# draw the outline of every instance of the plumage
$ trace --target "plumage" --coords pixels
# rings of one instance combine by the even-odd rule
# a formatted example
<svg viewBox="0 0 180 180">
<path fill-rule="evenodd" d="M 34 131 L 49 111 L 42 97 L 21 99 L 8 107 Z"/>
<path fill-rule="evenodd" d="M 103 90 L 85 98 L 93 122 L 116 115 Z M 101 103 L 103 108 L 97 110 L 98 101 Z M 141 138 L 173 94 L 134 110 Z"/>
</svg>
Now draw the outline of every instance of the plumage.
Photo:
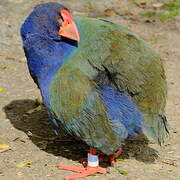
<svg viewBox="0 0 180 180">
<path fill-rule="evenodd" d="M 121 147 L 123 140 L 130 136 L 135 136 L 143 132 L 148 136 L 152 137 L 156 141 L 161 144 L 168 133 L 167 121 L 165 115 L 166 94 L 167 88 L 162 61 L 159 55 L 140 38 L 128 29 L 124 27 L 105 20 L 81 17 L 74 17 L 80 37 L 80 41 L 75 41 L 59 35 L 58 32 L 61 25 L 58 20 L 60 18 L 59 11 L 67 8 L 57 3 L 47 3 L 36 6 L 25 21 L 21 28 L 21 34 L 23 41 L 23 45 L 30 73 L 40 89 L 43 100 L 48 112 L 54 128 L 58 131 L 61 127 L 68 133 L 81 139 L 90 146 L 108 155 L 110 155 Z"/>
</svg>

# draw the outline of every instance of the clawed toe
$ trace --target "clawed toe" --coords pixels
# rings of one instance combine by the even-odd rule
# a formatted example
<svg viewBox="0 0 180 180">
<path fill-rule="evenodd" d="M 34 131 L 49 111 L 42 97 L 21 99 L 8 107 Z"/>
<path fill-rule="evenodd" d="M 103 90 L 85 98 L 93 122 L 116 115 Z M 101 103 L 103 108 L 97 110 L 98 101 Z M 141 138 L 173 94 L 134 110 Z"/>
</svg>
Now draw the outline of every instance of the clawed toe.
<svg viewBox="0 0 180 180">
<path fill-rule="evenodd" d="M 106 174 L 107 172 L 107 170 L 106 169 L 99 166 L 95 167 L 91 167 L 87 166 L 88 167 L 82 168 L 73 166 L 69 166 L 61 165 L 58 167 L 61 169 L 68 170 L 80 173 L 78 174 L 74 174 L 66 176 L 65 180 L 66 178 L 66 180 L 77 179 L 91 175 L 98 174 L 96 173 Z"/>
</svg>

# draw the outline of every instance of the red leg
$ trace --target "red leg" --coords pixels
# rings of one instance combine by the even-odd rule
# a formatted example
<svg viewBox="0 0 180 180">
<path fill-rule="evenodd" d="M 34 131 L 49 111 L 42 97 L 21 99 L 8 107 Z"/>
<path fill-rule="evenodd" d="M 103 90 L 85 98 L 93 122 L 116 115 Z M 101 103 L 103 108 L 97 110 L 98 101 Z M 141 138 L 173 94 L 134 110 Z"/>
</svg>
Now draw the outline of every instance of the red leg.
<svg viewBox="0 0 180 180">
<path fill-rule="evenodd" d="M 88 163 L 88 158 L 84 158 L 79 161 L 84 167 L 87 167 Z M 97 153 L 95 149 L 91 148 L 88 150 L 87 151 L 87 152 L 93 155 L 96 155 Z M 100 158 L 99 161 L 101 162 L 103 161 L 100 161 Z"/>
<path fill-rule="evenodd" d="M 99 160 L 99 162 L 109 162 L 112 167 L 116 161 L 116 157 L 117 159 L 121 154 L 123 151 L 121 148 L 120 149 L 116 151 L 116 152 L 111 155 L 108 156 L 104 155 L 100 155 Z"/>
<path fill-rule="evenodd" d="M 108 155 L 102 155 L 104 154 L 99 155 L 99 162 L 105 162 L 110 163 L 111 166 L 113 166 L 116 161 L 116 157 L 117 159 L 122 153 L 123 151 L 120 147 L 120 149 L 116 151 L 116 152 L 111 155 L 107 156 Z M 83 158 L 80 162 L 85 168 L 87 165 L 87 158 Z M 88 152 L 90 152 L 89 150 Z"/>
<path fill-rule="evenodd" d="M 120 149 L 116 151 L 116 152 L 109 156 L 109 161 L 111 166 L 113 166 L 116 161 L 116 157 L 117 158 L 122 154 L 123 150 L 120 148 Z"/>
</svg>

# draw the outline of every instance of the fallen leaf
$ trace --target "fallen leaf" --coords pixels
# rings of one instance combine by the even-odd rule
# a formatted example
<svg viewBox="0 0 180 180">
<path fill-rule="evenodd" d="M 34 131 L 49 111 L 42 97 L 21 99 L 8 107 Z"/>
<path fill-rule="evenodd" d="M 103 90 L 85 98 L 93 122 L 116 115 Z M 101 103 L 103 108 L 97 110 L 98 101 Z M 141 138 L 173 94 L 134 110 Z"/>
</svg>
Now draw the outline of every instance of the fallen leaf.
<svg viewBox="0 0 180 180">
<path fill-rule="evenodd" d="M 7 148 L 9 148 L 9 145 L 5 144 L 1 142 L 0 143 L 0 149 Z"/>
<path fill-rule="evenodd" d="M 92 10 L 95 6 L 95 4 L 91 2 L 88 2 L 84 4 L 84 6 L 86 9 L 87 10 Z"/>
<path fill-rule="evenodd" d="M 124 161 L 124 159 L 120 158 L 116 158 L 117 161 Z"/>
<path fill-rule="evenodd" d="M 26 114 L 31 114 L 35 112 L 40 111 L 42 110 L 42 106 L 40 104 L 38 107 L 31 109 L 26 112 Z"/>
<path fill-rule="evenodd" d="M 69 150 L 68 149 L 64 149 L 65 152 L 69 152 Z"/>
<path fill-rule="evenodd" d="M 23 174 L 22 172 L 17 172 L 17 176 L 21 177 Z"/>
<path fill-rule="evenodd" d="M 170 159 L 169 159 L 162 160 L 163 163 L 177 167 L 177 165 L 175 161 L 175 160 Z"/>
<path fill-rule="evenodd" d="M 21 137 L 17 137 L 12 141 L 16 142 L 14 141 L 19 141 L 25 143 L 25 141 L 21 139 L 19 138 Z"/>
<path fill-rule="evenodd" d="M 38 142 L 37 146 L 38 144 L 38 146 L 41 150 L 45 150 L 47 147 L 48 142 L 46 141 L 40 141 L 42 142 Z"/>
<path fill-rule="evenodd" d="M 145 8 L 147 4 L 145 1 L 139 1 L 141 2 L 137 1 L 134 3 L 141 8 Z"/>
<path fill-rule="evenodd" d="M 120 169 L 117 169 L 119 173 L 119 174 L 124 175 L 128 175 L 128 172 Z"/>
<path fill-rule="evenodd" d="M 0 87 L 0 92 L 3 92 L 4 90 L 5 89 Z"/>
<path fill-rule="evenodd" d="M 157 9 L 163 7 L 165 5 L 162 3 L 155 3 L 151 5 L 153 6 L 153 7 Z"/>
<path fill-rule="evenodd" d="M 116 11 L 115 13 L 114 9 L 110 8 L 108 8 L 104 10 L 105 16 L 112 17 L 110 16 L 115 16 L 116 15 Z"/>
<path fill-rule="evenodd" d="M 29 111 L 26 112 L 26 114 L 30 114 L 35 112 L 38 111 L 45 110 L 45 107 L 41 100 L 38 98 L 36 98 L 35 101 L 35 103 L 37 107 L 34 108 L 29 110 Z"/>
<path fill-rule="evenodd" d="M 23 167 L 31 164 L 33 162 L 29 160 L 21 162 L 17 164 L 16 163 L 16 167 Z"/>
<path fill-rule="evenodd" d="M 10 149 L 10 146 L 9 145 L 2 142 L 0 142 L 0 153 L 3 152 L 4 152 Z"/>
</svg>

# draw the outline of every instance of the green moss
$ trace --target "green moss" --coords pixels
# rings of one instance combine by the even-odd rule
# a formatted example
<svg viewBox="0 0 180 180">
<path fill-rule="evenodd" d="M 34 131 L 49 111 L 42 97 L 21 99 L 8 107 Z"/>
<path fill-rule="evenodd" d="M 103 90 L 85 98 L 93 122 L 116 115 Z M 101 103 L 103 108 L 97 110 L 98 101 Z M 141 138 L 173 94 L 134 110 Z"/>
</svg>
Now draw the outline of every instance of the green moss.
<svg viewBox="0 0 180 180">
<path fill-rule="evenodd" d="M 144 13 L 141 15 L 148 17 L 157 18 L 164 21 L 172 20 L 175 16 L 180 15 L 180 12 L 176 11 L 174 11 L 166 13 L 157 13 L 153 11 L 148 11 Z"/>
<path fill-rule="evenodd" d="M 172 20 L 175 16 L 180 15 L 180 2 L 172 2 L 170 3 L 166 3 L 163 7 L 164 10 L 166 10 L 166 12 L 158 13 L 155 11 L 147 11 L 141 14 L 144 16 L 148 17 L 155 18 L 165 21 Z"/>
<path fill-rule="evenodd" d="M 170 3 L 166 3 L 164 7 L 166 10 L 171 11 L 175 11 L 179 9 L 180 9 L 180 2 L 172 2 Z"/>
<path fill-rule="evenodd" d="M 180 12 L 175 11 L 171 11 L 173 12 L 170 12 L 166 14 L 157 14 L 157 17 L 162 20 L 170 20 L 176 16 L 180 14 Z"/>
<path fill-rule="evenodd" d="M 149 17 L 155 17 L 156 16 L 156 12 L 152 11 L 147 11 L 141 14 L 144 16 Z"/>
</svg>

